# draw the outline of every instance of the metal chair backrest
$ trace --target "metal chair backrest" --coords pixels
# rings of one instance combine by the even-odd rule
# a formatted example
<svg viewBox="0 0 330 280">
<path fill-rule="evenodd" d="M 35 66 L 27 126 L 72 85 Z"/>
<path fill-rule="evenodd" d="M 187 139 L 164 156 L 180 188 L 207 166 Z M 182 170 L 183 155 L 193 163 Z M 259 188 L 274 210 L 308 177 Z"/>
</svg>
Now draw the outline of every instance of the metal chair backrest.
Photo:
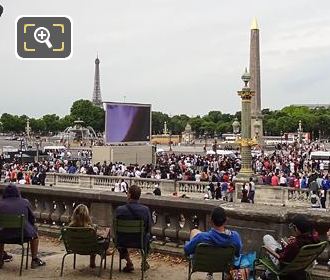
<svg viewBox="0 0 330 280">
<path fill-rule="evenodd" d="M 229 271 L 230 267 L 233 262 L 235 254 L 235 248 L 231 246 L 227 247 L 219 247 L 204 243 L 201 243 L 197 245 L 193 258 L 193 262 L 192 273 L 197 271 L 202 272 L 224 272 Z"/>
<path fill-rule="evenodd" d="M 136 220 L 114 219 L 114 225 L 115 237 L 114 239 L 116 247 L 137 248 L 144 249 L 146 245 L 144 241 L 145 230 L 144 227 L 144 222 L 142 219 Z"/>
<path fill-rule="evenodd" d="M 61 231 L 63 241 L 67 252 L 69 253 L 73 253 L 81 255 L 89 255 L 93 253 L 97 253 L 99 250 L 99 246 L 98 246 L 96 230 L 94 228 L 82 227 L 64 227 Z"/>
<path fill-rule="evenodd" d="M 19 244 L 23 244 L 24 240 L 24 232 L 25 218 L 24 214 L 0 214 L 0 229 L 4 229 L 17 230 L 19 234 L 19 240 L 21 243 Z"/>
<path fill-rule="evenodd" d="M 292 272 L 304 270 L 311 265 L 316 258 L 321 254 L 326 247 L 327 247 L 328 243 L 327 241 L 325 241 L 315 244 L 306 245 L 302 247 L 297 255 L 293 260 L 293 261 L 289 263 L 285 263 L 285 267 L 281 270 L 281 274 L 286 274 Z"/>
</svg>

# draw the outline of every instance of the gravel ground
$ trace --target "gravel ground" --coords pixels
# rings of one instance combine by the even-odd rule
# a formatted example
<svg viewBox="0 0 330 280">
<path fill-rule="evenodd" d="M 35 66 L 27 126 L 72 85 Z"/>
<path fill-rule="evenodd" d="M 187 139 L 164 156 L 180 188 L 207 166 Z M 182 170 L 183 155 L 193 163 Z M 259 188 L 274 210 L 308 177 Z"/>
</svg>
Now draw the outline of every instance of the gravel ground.
<svg viewBox="0 0 330 280">
<path fill-rule="evenodd" d="M 44 267 L 33 269 L 23 270 L 23 275 L 19 278 L 20 254 L 20 247 L 15 245 L 6 245 L 5 249 L 14 256 L 13 262 L 5 263 L 0 272 L 0 280 L 25 279 L 65 279 L 69 280 L 73 279 L 77 280 L 82 279 L 98 279 L 97 274 L 98 269 L 93 269 L 89 268 L 89 256 L 77 256 L 77 263 L 76 270 L 72 269 L 73 256 L 67 256 L 66 261 L 63 278 L 59 277 L 60 273 L 61 260 L 65 250 L 62 243 L 55 239 L 40 237 L 40 257 L 48 264 Z M 154 253 L 149 256 L 148 261 L 151 267 L 145 274 L 145 279 L 155 280 L 162 279 L 172 280 L 181 279 L 187 279 L 187 272 L 188 266 L 186 262 L 180 258 L 163 255 Z M 141 279 L 140 260 L 138 253 L 132 252 L 133 260 L 136 270 L 131 273 L 119 273 L 118 268 L 118 255 L 115 256 L 113 280 L 121 279 L 130 280 Z M 107 268 L 102 274 L 101 279 L 109 279 L 110 258 L 107 259 Z M 205 279 L 205 274 L 195 273 L 192 278 L 195 280 Z M 100 258 L 97 258 L 97 265 Z"/>
</svg>

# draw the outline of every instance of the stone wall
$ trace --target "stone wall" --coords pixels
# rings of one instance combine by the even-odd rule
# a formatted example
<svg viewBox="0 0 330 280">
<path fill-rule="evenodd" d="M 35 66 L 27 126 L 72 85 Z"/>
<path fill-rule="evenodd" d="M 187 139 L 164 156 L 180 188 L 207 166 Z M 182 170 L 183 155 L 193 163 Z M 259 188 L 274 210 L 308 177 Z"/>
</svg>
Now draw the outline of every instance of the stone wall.
<svg viewBox="0 0 330 280">
<path fill-rule="evenodd" d="M 200 230 L 207 230 L 210 226 L 210 214 L 213 208 L 220 205 L 226 209 L 228 217 L 227 227 L 237 230 L 241 235 L 244 246 L 244 251 L 254 250 L 258 252 L 262 244 L 262 238 L 266 233 L 271 234 L 278 238 L 289 235 L 288 225 L 296 213 L 304 213 L 314 220 L 322 239 L 326 239 L 326 232 L 330 226 L 330 216 L 328 211 L 313 211 L 312 209 L 277 206 L 267 206 L 247 204 L 238 204 L 215 201 L 203 201 L 187 199 L 164 197 L 157 197 L 150 195 L 142 195 L 141 202 L 149 207 L 153 214 L 154 223 L 152 227 L 152 233 L 159 245 L 173 244 L 182 253 L 182 244 L 189 239 L 189 234 L 192 224 L 192 217 L 196 215 L 199 220 Z M 89 207 L 94 223 L 102 226 L 111 227 L 116 207 L 126 202 L 126 194 L 86 188 L 82 189 L 68 187 L 64 188 L 20 185 L 20 189 L 23 197 L 28 199 L 32 206 L 41 230 L 49 232 L 59 232 L 60 227 L 68 223 L 74 208 L 78 203 L 84 203 Z M 322 268 L 326 268 L 328 258 L 328 250 L 318 260 Z M 5 185 L 0 185 L 1 193 Z"/>
</svg>

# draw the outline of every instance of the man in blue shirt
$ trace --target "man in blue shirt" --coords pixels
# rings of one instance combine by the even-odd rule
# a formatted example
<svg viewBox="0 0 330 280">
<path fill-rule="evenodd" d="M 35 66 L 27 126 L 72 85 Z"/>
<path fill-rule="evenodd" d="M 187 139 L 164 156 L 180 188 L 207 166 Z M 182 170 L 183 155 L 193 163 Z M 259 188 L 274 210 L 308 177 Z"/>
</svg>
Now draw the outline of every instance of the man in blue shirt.
<svg viewBox="0 0 330 280">
<path fill-rule="evenodd" d="M 238 233 L 225 228 L 225 223 L 227 219 L 225 210 L 221 207 L 216 207 L 212 212 L 211 216 L 212 228 L 206 232 L 202 232 L 197 229 L 192 229 L 190 236 L 190 241 L 185 245 L 184 250 L 187 255 L 191 255 L 194 254 L 196 247 L 199 243 L 205 243 L 216 246 L 223 247 L 233 246 L 235 249 L 235 256 L 239 257 L 241 250 L 242 246 L 242 242 L 240 237 Z M 209 273 L 207 279 L 213 279 L 213 275 Z"/>
</svg>

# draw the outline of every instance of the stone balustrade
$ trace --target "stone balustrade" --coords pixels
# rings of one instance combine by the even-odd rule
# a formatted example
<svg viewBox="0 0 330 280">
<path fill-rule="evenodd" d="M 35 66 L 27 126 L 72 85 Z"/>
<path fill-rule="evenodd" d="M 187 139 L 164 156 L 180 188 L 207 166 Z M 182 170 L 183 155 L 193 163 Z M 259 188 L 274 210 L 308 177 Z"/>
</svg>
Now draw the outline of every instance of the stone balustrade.
<svg viewBox="0 0 330 280">
<path fill-rule="evenodd" d="M 271 234 L 278 238 L 289 235 L 288 225 L 295 213 L 304 213 L 317 223 L 317 227 L 322 239 L 326 239 L 326 232 L 330 226 L 329 211 L 315 211 L 301 207 L 295 208 L 278 206 L 243 204 L 238 204 L 215 201 L 204 201 L 171 197 L 157 197 L 150 195 L 143 195 L 140 202 L 147 205 L 151 210 L 154 223 L 151 230 L 152 234 L 157 242 L 163 246 L 167 244 L 180 248 L 189 237 L 194 215 L 198 217 L 200 230 L 205 230 L 210 227 L 210 214 L 213 208 L 220 205 L 226 209 L 228 217 L 227 226 L 239 232 L 242 238 L 245 251 L 252 250 L 258 251 L 262 243 L 262 237 L 266 234 Z M 126 202 L 126 195 L 121 193 L 115 193 L 108 190 L 83 188 L 79 189 L 71 186 L 64 187 L 57 187 L 26 185 L 19 185 L 22 195 L 30 201 L 41 232 L 54 232 L 58 234 L 60 227 L 69 223 L 74 207 L 80 203 L 84 203 L 89 207 L 93 222 L 101 226 L 111 227 L 114 215 L 115 209 Z M 329 258 L 327 249 L 318 260 L 318 271 L 329 274 L 327 264 Z M 5 186 L 0 185 L 0 194 Z M 183 252 L 181 247 L 178 251 Z"/>
<path fill-rule="evenodd" d="M 142 188 L 143 192 L 152 192 L 154 189 L 157 183 L 161 189 L 165 193 L 171 193 L 175 192 L 176 188 L 176 181 L 172 180 L 161 180 L 146 178 L 127 177 L 121 176 L 108 176 L 96 175 L 74 174 L 47 173 L 46 180 L 46 185 L 53 186 L 63 187 L 71 186 L 69 187 L 87 188 L 107 190 L 111 190 L 115 187 L 115 183 L 120 183 L 123 179 L 130 186 L 133 184 L 138 184 Z"/>
<path fill-rule="evenodd" d="M 205 193 L 205 189 L 209 184 L 208 182 L 204 182 L 186 181 L 177 181 L 177 187 L 179 192 L 182 193 Z"/>
<path fill-rule="evenodd" d="M 175 192 L 181 194 L 186 194 L 191 197 L 197 197 L 202 199 L 206 187 L 210 182 L 183 181 L 143 178 L 116 176 L 87 175 L 81 174 L 71 174 L 47 173 L 46 181 L 46 185 L 50 186 L 83 188 L 110 191 L 114 188 L 115 183 L 119 183 L 123 180 L 128 183 L 128 186 L 135 184 L 139 185 L 142 189 L 143 193 L 152 193 L 156 184 L 158 184 L 163 194 L 167 196 Z M 296 206 L 310 207 L 311 203 L 310 202 L 309 189 L 297 189 L 286 187 L 277 187 L 265 185 L 257 185 L 256 188 L 255 199 L 255 203 L 258 204 L 280 206 L 287 206 L 298 207 Z M 236 203 L 240 202 L 242 194 L 242 184 L 238 183 L 236 184 L 235 195 L 233 196 L 235 204 Z M 326 207 L 330 209 L 330 198 L 326 201 Z M 330 197 L 330 191 L 326 196 Z"/>
</svg>

